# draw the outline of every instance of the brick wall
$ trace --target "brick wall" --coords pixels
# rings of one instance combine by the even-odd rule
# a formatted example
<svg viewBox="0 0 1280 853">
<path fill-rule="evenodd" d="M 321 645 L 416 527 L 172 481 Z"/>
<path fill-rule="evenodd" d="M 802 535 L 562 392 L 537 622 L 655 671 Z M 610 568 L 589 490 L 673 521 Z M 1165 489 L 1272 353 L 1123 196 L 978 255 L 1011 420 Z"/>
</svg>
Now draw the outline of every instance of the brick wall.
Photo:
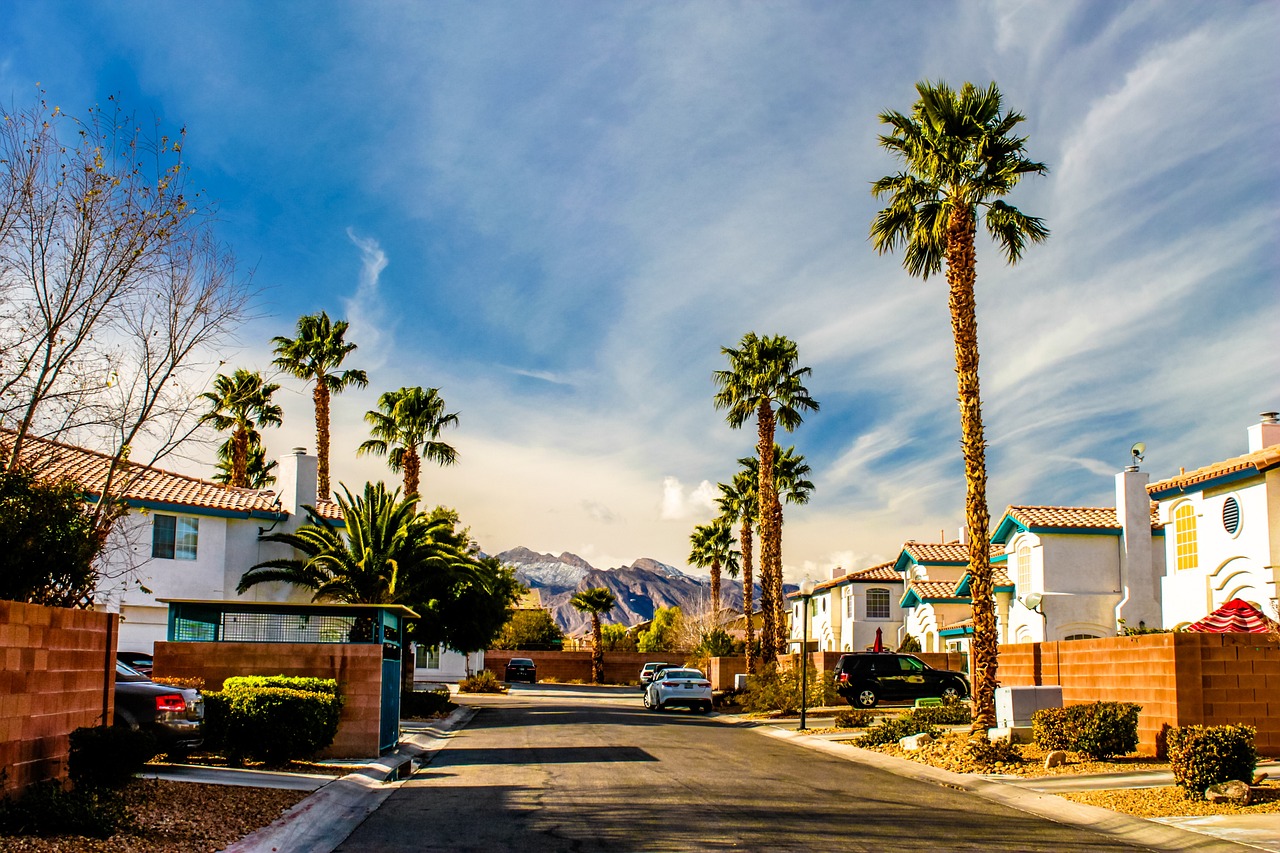
<svg viewBox="0 0 1280 853">
<path fill-rule="evenodd" d="M 1139 716 L 1140 751 L 1151 755 L 1163 750 L 1158 738 L 1163 726 L 1244 724 L 1257 727 L 1256 747 L 1261 755 L 1280 757 L 1280 646 L 1266 635 L 1173 633 L 1076 641 L 1001 646 L 998 677 L 1002 686 L 1061 685 L 1066 705 L 1100 700 L 1134 702 L 1143 706 Z"/>
<path fill-rule="evenodd" d="M 0 786 L 0 793 L 20 789 L 36 781 L 65 778 L 70 731 L 80 727 L 98 725 L 110 720 L 114 709 L 114 662 L 118 616 L 114 614 L 0 601 L 0 767 L 8 770 Z"/>
<path fill-rule="evenodd" d="M 746 673 L 746 662 L 744 656 L 738 655 L 730 657 L 719 657 L 711 658 L 708 667 L 708 677 L 712 684 L 712 689 L 717 691 L 734 689 L 735 683 L 735 675 Z"/>
<path fill-rule="evenodd" d="M 561 682 L 577 680 L 587 683 L 591 682 L 591 651 L 532 651 L 488 650 L 484 654 L 484 668 L 494 673 L 500 680 L 503 676 L 506 664 L 513 657 L 528 658 L 534 660 L 539 680 L 551 678 Z M 639 684 L 639 673 L 645 662 L 653 661 L 667 661 L 678 664 L 684 662 L 689 653 L 683 652 L 649 653 L 605 651 L 604 656 L 604 682 L 608 684 Z"/>
<path fill-rule="evenodd" d="M 338 731 L 333 744 L 320 754 L 324 757 L 359 758 L 377 756 L 379 752 L 382 650 L 378 644 L 330 644 L 157 642 L 154 654 L 154 676 L 161 677 L 203 678 L 206 690 L 217 691 L 228 677 L 249 675 L 333 678 L 337 680 L 344 700 Z"/>
</svg>

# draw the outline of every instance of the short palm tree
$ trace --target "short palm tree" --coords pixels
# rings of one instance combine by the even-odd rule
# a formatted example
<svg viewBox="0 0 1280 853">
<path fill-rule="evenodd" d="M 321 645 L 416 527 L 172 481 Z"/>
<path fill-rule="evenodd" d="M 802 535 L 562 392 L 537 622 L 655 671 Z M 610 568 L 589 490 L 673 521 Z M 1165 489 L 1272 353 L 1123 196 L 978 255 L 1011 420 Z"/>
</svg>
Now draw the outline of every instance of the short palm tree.
<svg viewBox="0 0 1280 853">
<path fill-rule="evenodd" d="M 783 449 L 775 443 L 774 462 L 774 477 L 775 489 L 781 502 L 798 505 L 807 504 L 815 487 L 812 481 L 807 479 L 812 470 L 802 455 L 796 455 L 794 446 Z M 779 596 L 775 602 L 777 623 L 780 631 L 785 624 L 786 616 L 786 603 L 785 596 Z M 758 475 L 758 462 L 753 456 L 737 460 L 744 470 L 753 478 Z M 782 536 L 783 520 L 780 513 L 778 528 L 778 553 L 782 554 Z"/>
<path fill-rule="evenodd" d="M 720 597 L 722 568 L 737 577 L 739 569 L 739 552 L 734 549 L 735 544 L 731 521 L 721 516 L 706 524 L 696 526 L 691 536 L 691 551 L 688 559 L 690 565 L 710 570 L 710 593 L 712 626 L 719 627 L 718 617 L 723 605 Z"/>
<path fill-rule="evenodd" d="M 601 625 L 601 617 L 611 611 L 616 605 L 616 596 L 605 586 L 583 590 L 574 594 L 569 602 L 576 610 L 590 614 L 592 622 L 593 649 L 592 654 L 593 682 L 598 684 L 603 682 L 604 674 L 603 643 Z"/>
<path fill-rule="evenodd" d="M 783 336 L 761 337 L 752 332 L 745 335 L 737 348 L 723 347 L 722 352 L 729 358 L 729 368 L 712 374 L 718 390 L 714 398 L 715 408 L 727 411 L 726 418 L 733 428 L 740 428 L 754 415 L 757 423 L 757 449 L 759 461 L 759 511 L 763 624 L 762 650 L 767 662 L 785 650 L 786 637 L 777 616 L 783 598 L 780 542 L 781 510 L 773 473 L 776 425 L 792 432 L 803 420 L 803 412 L 818 412 L 819 406 L 801 381 L 812 372 L 809 367 L 798 367 L 798 349 L 794 342 Z"/>
<path fill-rule="evenodd" d="M 230 486 L 243 488 L 248 486 L 248 463 L 250 446 L 261 445 L 260 427 L 279 426 L 282 422 L 282 408 L 271 401 L 272 394 L 281 387 L 277 384 L 264 382 L 260 373 L 238 368 L 232 375 L 219 374 L 214 378 L 213 391 L 201 395 L 209 404 L 209 409 L 200 419 L 201 423 L 210 423 L 218 432 L 230 432 Z"/>
<path fill-rule="evenodd" d="M 442 429 L 458 425 L 458 413 L 446 413 L 444 401 L 436 388 L 411 387 L 382 394 L 378 401 L 379 411 L 368 411 L 364 418 L 370 425 L 373 438 L 362 443 L 357 451 L 358 455 L 370 453 L 387 457 L 391 471 L 403 472 L 406 496 L 413 497 L 419 495 L 421 460 L 433 461 L 443 466 L 457 463 L 457 451 L 439 438 Z"/>
<path fill-rule="evenodd" d="M 745 623 L 746 655 L 746 674 L 755 674 L 754 635 L 754 582 L 752 570 L 753 535 L 758 522 L 758 476 L 746 470 L 739 470 L 729 484 L 718 484 L 722 495 L 718 500 L 721 516 L 731 524 L 735 522 L 740 523 L 739 535 L 743 589 L 743 610 Z"/>
<path fill-rule="evenodd" d="M 381 482 L 366 484 L 362 497 L 353 498 L 344 486 L 336 497 L 345 521 L 339 526 L 330 525 L 312 506 L 305 507 L 309 521 L 295 531 L 265 535 L 262 540 L 287 544 L 305 556 L 298 558 L 279 558 L 258 563 L 245 572 L 236 589 L 241 594 L 260 583 L 282 582 L 312 590 L 313 600 L 345 603 L 384 604 L 402 602 L 407 581 L 417 572 L 430 570 L 449 571 L 457 569 L 453 555 L 436 547 L 433 523 L 416 511 L 416 502 L 401 498 L 398 490 L 389 493 Z"/>
<path fill-rule="evenodd" d="M 887 110 L 879 119 L 891 129 L 879 143 L 902 161 L 905 170 L 875 181 L 871 190 L 877 198 L 888 196 L 889 205 L 878 213 L 869 230 L 873 245 L 880 254 L 904 248 L 904 267 L 911 275 L 926 278 L 940 271 L 945 259 L 956 360 L 962 448 L 966 479 L 966 517 L 974 614 L 974 731 L 995 726 L 994 697 L 997 661 L 997 631 L 989 550 L 989 520 L 986 496 L 985 442 L 981 414 L 975 292 L 976 268 L 975 233 L 979 217 L 1009 263 L 1017 263 L 1028 241 L 1042 243 L 1050 233 L 1041 219 L 1024 214 L 1002 200 L 1027 174 L 1045 174 L 1046 166 L 1025 157 L 1025 138 L 1013 134 L 1025 117 L 1016 112 L 1002 113 L 1002 97 L 994 82 L 984 90 L 967 83 L 957 92 L 943 83 L 918 82 L 918 99 L 909 115 Z"/>
<path fill-rule="evenodd" d="M 337 371 L 346 356 L 357 348 L 355 344 L 346 342 L 344 337 L 349 325 L 347 321 L 332 322 L 325 311 L 316 314 L 303 316 L 298 319 L 296 339 L 278 336 L 271 339 L 277 356 L 272 363 L 282 370 L 302 380 L 312 382 L 316 429 L 318 469 L 318 497 L 329 498 L 330 492 L 329 452 L 330 448 L 330 398 L 351 386 L 365 387 L 368 381 L 365 371 L 354 369 Z"/>
<path fill-rule="evenodd" d="M 275 483 L 276 478 L 273 472 L 278 463 L 274 460 L 267 461 L 265 448 L 259 443 L 253 441 L 248 450 L 246 464 L 246 473 L 247 487 L 254 489 L 267 489 Z M 217 448 L 218 459 L 216 465 L 216 472 L 212 478 L 214 482 L 230 485 L 232 471 L 232 442 L 229 438 Z"/>
</svg>

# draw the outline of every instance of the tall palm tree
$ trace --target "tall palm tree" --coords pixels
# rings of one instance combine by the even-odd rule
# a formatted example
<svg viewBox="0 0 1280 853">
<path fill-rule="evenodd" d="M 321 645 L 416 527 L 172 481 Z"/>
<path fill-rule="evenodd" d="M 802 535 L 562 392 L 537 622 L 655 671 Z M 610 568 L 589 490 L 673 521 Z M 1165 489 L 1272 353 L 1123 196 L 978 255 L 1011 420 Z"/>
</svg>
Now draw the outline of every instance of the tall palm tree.
<svg viewBox="0 0 1280 853">
<path fill-rule="evenodd" d="M 1013 111 L 1002 114 L 1002 96 L 994 83 L 984 90 L 966 82 L 958 92 L 941 82 L 921 81 L 916 87 L 919 97 L 909 116 L 891 110 L 880 114 L 880 121 L 891 128 L 879 141 L 904 164 L 904 171 L 876 180 L 871 189 L 876 198 L 888 196 L 889 206 L 880 211 L 869 228 L 873 245 L 880 254 L 904 248 L 904 269 L 925 279 L 939 272 L 945 259 L 956 363 L 962 446 L 966 479 L 966 516 L 974 615 L 974 732 L 995 726 L 994 690 L 996 685 L 997 631 L 989 551 L 989 518 L 986 497 L 985 442 L 981 414 L 975 292 L 976 266 L 975 235 L 979 217 L 1010 265 L 1019 261 L 1027 242 L 1042 243 L 1050 233 L 1040 218 L 1028 216 L 1001 200 L 1028 174 L 1045 174 L 1047 167 L 1026 157 L 1025 138 L 1012 133 L 1025 116 Z"/>
<path fill-rule="evenodd" d="M 276 478 L 273 472 L 278 463 L 274 460 L 267 461 L 265 448 L 259 443 L 253 441 L 248 448 L 246 463 L 246 478 L 248 487 L 254 489 L 267 489 L 275 483 Z M 232 473 L 232 441 L 229 437 L 217 449 L 216 473 L 212 476 L 213 481 L 226 485 L 230 484 Z"/>
<path fill-rule="evenodd" d="M 758 476 L 741 469 L 733 478 L 730 484 L 718 484 L 722 495 L 718 500 L 721 516 L 730 523 L 738 522 L 743 586 L 743 610 L 745 622 L 746 656 L 746 674 L 755 674 L 755 662 L 754 647 L 755 643 L 753 617 L 754 613 L 754 582 L 752 568 L 753 535 L 758 522 Z"/>
<path fill-rule="evenodd" d="M 443 538 L 445 525 L 451 534 L 453 525 L 445 520 L 434 521 L 416 511 L 416 501 L 400 497 L 399 489 L 389 493 L 381 482 L 366 484 L 362 497 L 353 498 L 344 486 L 337 498 L 345 523 L 335 527 L 319 516 L 314 507 L 305 506 L 309 521 L 295 531 L 265 535 L 262 540 L 287 544 L 305 556 L 298 558 L 279 558 L 258 563 L 244 573 L 236 589 L 240 593 L 265 582 L 283 582 L 313 590 L 313 599 L 346 603 L 381 604 L 402 602 L 406 583 L 415 572 L 429 568 L 446 571 L 457 570 L 459 562 L 450 549 L 439 549 L 437 540 Z"/>
<path fill-rule="evenodd" d="M 344 336 L 350 324 L 346 321 L 331 322 L 326 312 L 322 311 L 318 314 L 301 316 L 297 323 L 297 338 L 278 336 L 272 339 L 277 357 L 272 364 L 301 380 L 313 382 L 313 398 L 315 415 L 318 465 L 318 497 L 327 498 L 330 493 L 329 459 L 330 441 L 330 397 L 352 386 L 365 387 L 368 381 L 365 371 L 356 369 L 337 370 L 348 354 L 357 348 L 356 344 L 346 342 Z"/>
<path fill-rule="evenodd" d="M 282 408 L 271 401 L 272 394 L 281 387 L 274 383 L 265 383 L 260 373 L 238 368 L 232 375 L 219 374 L 214 378 L 213 391 L 204 393 L 202 397 L 208 401 L 210 408 L 200 419 L 200 423 L 208 423 L 220 432 L 230 432 L 231 458 L 230 487 L 248 487 L 247 470 L 250 446 L 261 443 L 260 428 L 282 424 Z"/>
<path fill-rule="evenodd" d="M 786 640 L 777 617 L 782 597 L 782 579 L 780 541 L 781 507 L 776 490 L 773 470 L 776 425 L 792 432 L 803 420 L 803 411 L 818 411 L 820 405 L 810 395 L 802 380 L 812 372 L 809 367 L 797 367 L 798 351 L 796 344 L 784 336 L 760 337 L 751 331 L 745 335 L 737 348 L 723 347 L 722 352 L 729 358 L 729 368 L 712 374 L 718 390 L 714 398 L 715 408 L 727 411 L 726 419 L 733 428 L 740 428 L 754 415 L 757 421 L 759 470 L 759 506 L 761 553 L 762 608 L 764 615 L 762 649 L 768 662 L 783 650 Z"/>
<path fill-rule="evenodd" d="M 807 504 L 815 487 L 814 483 L 806 478 L 812 472 L 803 455 L 796 455 L 794 446 L 783 449 L 775 443 L 774 454 L 774 483 L 781 502 L 798 505 Z M 777 625 L 780 631 L 785 624 L 787 603 L 784 596 L 780 595 L 775 601 Z M 753 456 L 738 460 L 744 471 L 754 478 L 758 472 L 758 462 Z M 782 535 L 783 521 L 780 513 L 778 528 L 778 553 L 782 555 Z M 780 648 L 779 653 L 785 652 L 786 648 Z M 788 638 L 782 637 L 783 643 Z"/>
<path fill-rule="evenodd" d="M 592 656 L 593 682 L 598 684 L 603 682 L 604 675 L 603 644 L 601 625 L 601 617 L 611 611 L 616 605 L 616 595 L 604 586 L 588 589 L 575 593 L 568 602 L 578 611 L 590 614 L 592 622 L 593 649 Z"/>
<path fill-rule="evenodd" d="M 718 617 L 722 606 L 720 593 L 722 568 L 735 577 L 739 572 L 739 552 L 734 549 L 735 544 L 731 521 L 723 517 L 718 517 L 706 524 L 696 526 L 691 536 L 691 551 L 688 559 L 690 565 L 710 569 L 711 595 L 711 615 L 714 627 L 719 627 Z"/>
<path fill-rule="evenodd" d="M 443 466 L 457 463 L 456 449 L 439 439 L 441 430 L 458 424 L 458 413 L 445 413 L 445 403 L 436 388 L 411 387 L 382 394 L 378 401 L 379 411 L 368 411 L 364 418 L 370 425 L 373 438 L 362 443 L 357 451 L 358 456 L 367 453 L 386 456 L 392 471 L 403 472 L 406 496 L 413 497 L 419 495 L 420 468 L 422 460 L 432 461 Z"/>
</svg>

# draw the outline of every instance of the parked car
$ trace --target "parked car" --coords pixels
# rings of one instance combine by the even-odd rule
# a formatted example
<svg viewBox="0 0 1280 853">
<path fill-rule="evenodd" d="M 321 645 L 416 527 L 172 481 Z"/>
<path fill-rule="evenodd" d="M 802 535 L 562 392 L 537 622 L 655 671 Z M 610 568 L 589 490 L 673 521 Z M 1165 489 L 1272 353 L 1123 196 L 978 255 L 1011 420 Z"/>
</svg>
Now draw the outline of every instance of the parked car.
<svg viewBox="0 0 1280 853">
<path fill-rule="evenodd" d="M 944 698 L 963 699 L 970 695 L 969 681 L 963 673 L 935 669 L 910 654 L 865 652 L 842 655 L 836 664 L 835 677 L 837 692 L 855 707 L 871 708 L 881 701 L 908 701 L 920 698 Z"/>
<path fill-rule="evenodd" d="M 671 664 L 664 662 L 646 662 L 643 666 L 640 672 L 639 680 L 642 687 L 647 686 L 650 682 L 654 674 L 657 670 L 671 666 Z"/>
<path fill-rule="evenodd" d="M 139 673 L 150 678 L 153 672 L 153 655 L 139 652 L 117 651 L 117 660 L 125 664 Z"/>
<path fill-rule="evenodd" d="M 513 658 L 508 661 L 505 668 L 504 681 L 509 682 L 524 681 L 530 684 L 537 683 L 536 666 L 533 660 L 528 658 Z"/>
<path fill-rule="evenodd" d="M 204 701 L 199 690 L 173 687 L 157 683 L 118 660 L 116 668 L 114 725 L 150 732 L 156 739 L 159 750 L 173 757 L 183 756 L 203 743 Z"/>
<path fill-rule="evenodd" d="M 696 669 L 668 667 L 664 669 L 658 670 L 646 688 L 643 701 L 646 708 L 661 710 L 674 706 L 681 706 L 706 712 L 712 710 L 712 685 L 703 673 Z"/>
</svg>

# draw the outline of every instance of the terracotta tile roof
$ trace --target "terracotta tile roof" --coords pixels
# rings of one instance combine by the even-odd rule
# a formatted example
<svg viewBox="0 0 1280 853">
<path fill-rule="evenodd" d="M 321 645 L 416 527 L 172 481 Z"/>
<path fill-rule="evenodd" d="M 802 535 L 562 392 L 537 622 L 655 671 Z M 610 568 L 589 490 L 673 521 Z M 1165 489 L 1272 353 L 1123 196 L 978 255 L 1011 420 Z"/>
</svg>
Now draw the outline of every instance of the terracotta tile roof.
<svg viewBox="0 0 1280 853">
<path fill-rule="evenodd" d="M 1013 586 L 1014 584 L 1007 572 L 1001 569 L 993 569 L 993 584 L 995 587 L 1006 586 Z"/>
<path fill-rule="evenodd" d="M 1271 445 L 1260 450 L 1236 457 L 1183 473 L 1175 477 L 1150 484 L 1147 488 L 1149 494 L 1153 494 L 1175 491 L 1184 491 L 1189 487 L 1210 481 L 1222 476 L 1253 470 L 1261 472 L 1280 466 L 1280 445 Z"/>
<path fill-rule="evenodd" d="M 1027 529 L 1046 528 L 1070 529 L 1119 530 L 1123 527 L 1118 521 L 1114 507 L 1013 506 L 1009 506 L 1004 515 L 1011 517 Z M 1151 506 L 1151 522 L 1153 527 L 1159 527 L 1158 512 L 1158 505 L 1153 502 Z"/>
<path fill-rule="evenodd" d="M 814 590 L 816 592 L 837 587 L 852 582 L 899 582 L 903 580 L 902 575 L 893 569 L 894 563 L 888 562 L 864 569 L 851 572 L 839 577 L 815 585 Z M 787 597 L 795 597 L 794 594 Z"/>
<path fill-rule="evenodd" d="M 962 564 L 967 563 L 969 558 L 968 545 L 960 542 L 942 543 L 922 543 L 909 541 L 904 543 L 903 550 L 918 563 L 949 563 Z M 996 556 L 1002 553 L 1003 549 L 998 546 L 991 546 L 991 556 Z"/>
<path fill-rule="evenodd" d="M 124 472 L 117 472 L 117 482 L 123 485 L 122 498 L 136 505 L 166 504 L 272 518 L 283 515 L 273 492 L 248 489 L 229 488 L 217 483 L 152 467 L 127 463 Z M 23 441 L 22 460 L 37 469 L 42 476 L 53 479 L 68 479 L 76 483 L 88 494 L 98 495 L 104 486 L 110 463 L 109 455 L 59 442 L 29 436 Z M 317 509 L 326 519 L 341 519 L 341 513 L 337 504 L 331 501 L 319 501 Z M 6 452 L 12 445 L 13 431 L 0 428 L 0 451 Z"/>
<path fill-rule="evenodd" d="M 940 631 L 944 630 L 957 629 L 972 628 L 974 625 L 974 621 L 971 617 L 940 626 Z"/>
<path fill-rule="evenodd" d="M 917 580 L 910 583 L 908 590 L 915 593 L 920 599 L 957 598 L 955 591 L 957 583 L 953 581 L 927 581 Z"/>
</svg>

